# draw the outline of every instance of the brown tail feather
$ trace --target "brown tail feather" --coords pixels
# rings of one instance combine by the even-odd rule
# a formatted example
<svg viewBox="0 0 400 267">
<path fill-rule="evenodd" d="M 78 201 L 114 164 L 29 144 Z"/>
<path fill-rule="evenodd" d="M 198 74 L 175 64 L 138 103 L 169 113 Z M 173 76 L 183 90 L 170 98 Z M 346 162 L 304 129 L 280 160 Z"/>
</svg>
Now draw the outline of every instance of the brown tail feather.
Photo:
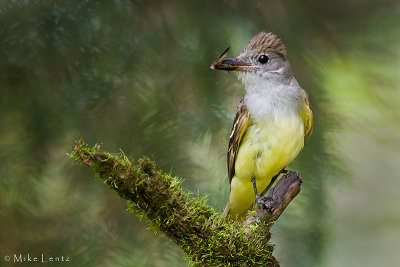
<svg viewBox="0 0 400 267">
<path fill-rule="evenodd" d="M 227 202 L 227 203 L 224 209 L 224 213 L 223 211 L 224 216 L 225 216 L 229 215 L 230 207 L 229 202 L 229 198 Z"/>
</svg>

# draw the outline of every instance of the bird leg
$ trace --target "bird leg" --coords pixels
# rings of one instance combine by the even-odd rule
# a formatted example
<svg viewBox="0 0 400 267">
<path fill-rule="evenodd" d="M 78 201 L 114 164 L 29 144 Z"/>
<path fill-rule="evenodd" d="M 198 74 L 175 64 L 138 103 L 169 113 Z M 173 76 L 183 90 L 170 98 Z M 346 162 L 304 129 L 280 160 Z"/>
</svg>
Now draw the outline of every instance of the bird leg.
<svg viewBox="0 0 400 267">
<path fill-rule="evenodd" d="M 278 175 L 281 174 L 288 174 L 286 173 L 291 172 L 289 171 L 284 168 L 284 169 L 281 170 Z"/>
<path fill-rule="evenodd" d="M 273 223 L 281 214 L 285 209 L 290 202 L 295 198 L 300 191 L 302 181 L 299 173 L 291 171 L 287 171 L 287 173 L 281 177 L 274 187 L 270 189 L 267 197 L 259 196 L 257 191 L 255 177 L 251 180 L 253 184 L 254 189 L 256 196 L 256 210 L 257 216 L 251 215 L 248 217 L 244 224 L 247 225 L 251 224 L 257 221 L 265 220 L 268 224 L 267 229 L 270 229 Z"/>
<path fill-rule="evenodd" d="M 253 185 L 254 192 L 255 192 L 256 199 L 259 197 L 256 185 L 255 177 L 252 177 L 251 181 Z"/>
<path fill-rule="evenodd" d="M 260 196 L 258 193 L 258 191 L 256 185 L 256 180 L 254 176 L 251 180 L 255 194 L 255 201 L 264 208 L 268 209 L 269 212 L 272 213 L 272 207 L 271 202 L 273 202 L 273 199 L 269 197 Z"/>
</svg>

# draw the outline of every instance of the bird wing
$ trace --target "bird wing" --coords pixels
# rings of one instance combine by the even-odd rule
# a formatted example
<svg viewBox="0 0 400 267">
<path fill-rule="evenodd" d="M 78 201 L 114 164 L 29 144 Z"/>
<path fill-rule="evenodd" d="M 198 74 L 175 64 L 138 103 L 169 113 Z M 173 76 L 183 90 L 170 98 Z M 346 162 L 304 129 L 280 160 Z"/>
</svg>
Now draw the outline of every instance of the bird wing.
<svg viewBox="0 0 400 267">
<path fill-rule="evenodd" d="M 229 144 L 227 156 L 227 162 L 229 182 L 231 183 L 231 181 L 235 173 L 235 169 L 234 167 L 241 140 L 248 127 L 250 120 L 249 112 L 244 102 L 243 98 L 238 105 L 236 114 L 230 136 L 229 140 Z"/>
<path fill-rule="evenodd" d="M 305 108 L 301 115 L 304 125 L 305 138 L 309 138 L 312 133 L 313 129 L 313 113 L 310 104 L 308 95 L 304 90 L 303 92 L 305 104 Z"/>
</svg>

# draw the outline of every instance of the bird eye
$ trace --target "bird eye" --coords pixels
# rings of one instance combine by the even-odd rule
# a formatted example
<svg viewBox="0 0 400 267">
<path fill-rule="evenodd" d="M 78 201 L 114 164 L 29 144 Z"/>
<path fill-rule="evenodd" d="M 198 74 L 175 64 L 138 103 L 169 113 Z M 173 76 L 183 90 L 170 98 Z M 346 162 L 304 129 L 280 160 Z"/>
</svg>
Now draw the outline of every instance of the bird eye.
<svg viewBox="0 0 400 267">
<path fill-rule="evenodd" d="M 268 56 L 264 55 L 261 55 L 258 60 L 261 64 L 263 64 L 267 63 L 269 59 Z"/>
</svg>

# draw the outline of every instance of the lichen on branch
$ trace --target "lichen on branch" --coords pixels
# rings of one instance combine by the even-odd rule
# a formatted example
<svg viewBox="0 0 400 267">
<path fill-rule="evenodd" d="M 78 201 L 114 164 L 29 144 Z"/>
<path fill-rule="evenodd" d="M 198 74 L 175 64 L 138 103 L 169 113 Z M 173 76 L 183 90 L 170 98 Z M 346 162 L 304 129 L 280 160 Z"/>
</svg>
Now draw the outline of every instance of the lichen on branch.
<svg viewBox="0 0 400 267">
<path fill-rule="evenodd" d="M 91 167 L 94 172 L 112 189 L 122 198 L 128 201 L 128 209 L 144 219 L 155 232 L 162 232 L 181 248 L 188 262 L 193 265 L 210 266 L 280 266 L 272 255 L 273 245 L 269 241 L 269 230 L 273 222 L 269 220 L 260 220 L 254 215 L 250 216 L 246 224 L 231 220 L 207 205 L 205 198 L 183 190 L 181 179 L 172 176 L 156 168 L 155 163 L 146 158 L 139 160 L 137 164 L 133 164 L 123 153 L 113 154 L 102 151 L 100 145 L 89 146 L 79 139 L 75 144 L 71 157 L 77 162 L 81 162 Z"/>
</svg>

